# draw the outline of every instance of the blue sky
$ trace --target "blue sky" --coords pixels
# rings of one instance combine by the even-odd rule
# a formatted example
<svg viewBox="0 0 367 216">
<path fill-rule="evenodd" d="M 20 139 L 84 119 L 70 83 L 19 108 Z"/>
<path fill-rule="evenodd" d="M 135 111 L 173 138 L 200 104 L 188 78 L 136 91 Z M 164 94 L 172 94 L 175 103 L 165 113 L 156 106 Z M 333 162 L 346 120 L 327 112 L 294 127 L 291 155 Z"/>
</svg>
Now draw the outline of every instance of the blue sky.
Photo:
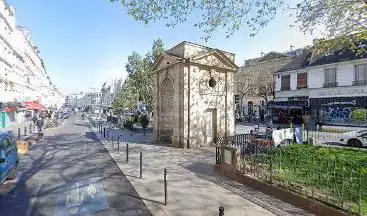
<svg viewBox="0 0 367 216">
<path fill-rule="evenodd" d="M 180 25 L 175 28 L 166 28 L 163 23 L 156 23 L 147 26 L 131 19 L 126 13 L 125 9 L 119 3 L 112 3 L 108 0 L 7 0 L 7 2 L 15 7 L 17 24 L 27 27 L 31 32 L 33 40 L 39 47 L 47 69 L 53 82 L 66 94 L 73 92 L 84 91 L 93 87 L 100 88 L 103 82 L 115 78 L 125 76 L 125 64 L 128 56 L 134 51 L 144 54 L 151 48 L 153 40 L 161 37 L 167 49 L 184 40 L 222 49 L 236 54 L 236 63 L 242 66 L 244 59 L 258 57 L 261 52 L 289 50 L 290 45 L 301 47 L 312 43 L 313 36 L 305 35 L 297 30 L 289 28 L 290 20 L 286 14 L 281 14 L 270 24 L 258 33 L 255 38 L 250 38 L 248 29 L 244 28 L 227 40 L 223 32 L 218 32 L 207 42 L 201 39 L 202 34 L 191 22 Z"/>
</svg>

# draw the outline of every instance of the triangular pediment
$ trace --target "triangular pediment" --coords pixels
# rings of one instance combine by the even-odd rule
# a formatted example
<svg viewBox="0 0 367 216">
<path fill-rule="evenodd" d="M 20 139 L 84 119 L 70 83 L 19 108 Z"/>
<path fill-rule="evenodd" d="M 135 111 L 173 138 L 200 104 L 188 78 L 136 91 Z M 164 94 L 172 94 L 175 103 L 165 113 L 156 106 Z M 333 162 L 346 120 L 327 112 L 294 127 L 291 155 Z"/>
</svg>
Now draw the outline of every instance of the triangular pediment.
<svg viewBox="0 0 367 216">
<path fill-rule="evenodd" d="M 162 69 L 169 66 L 182 60 L 184 58 L 177 57 L 173 55 L 165 53 L 163 53 L 158 59 L 155 63 L 153 67 L 153 71 L 161 70 Z"/>
<path fill-rule="evenodd" d="M 234 71 L 238 69 L 238 66 L 225 55 L 219 52 L 215 51 L 211 51 L 201 55 L 193 57 L 190 61 L 196 63 L 209 66 L 221 68 L 230 70 L 234 70 Z"/>
</svg>

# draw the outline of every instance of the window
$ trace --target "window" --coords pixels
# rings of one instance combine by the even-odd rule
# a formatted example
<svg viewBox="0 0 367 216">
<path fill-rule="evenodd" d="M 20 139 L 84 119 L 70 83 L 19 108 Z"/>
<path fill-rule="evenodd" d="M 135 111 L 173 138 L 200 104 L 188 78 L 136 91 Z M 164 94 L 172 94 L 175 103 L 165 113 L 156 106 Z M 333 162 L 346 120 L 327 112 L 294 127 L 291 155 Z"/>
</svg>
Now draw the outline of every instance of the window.
<svg viewBox="0 0 367 216">
<path fill-rule="evenodd" d="M 355 65 L 355 79 L 353 83 L 353 85 L 367 85 L 367 64 L 358 64 L 360 65 Z"/>
<path fill-rule="evenodd" d="M 253 115 L 253 103 L 254 102 L 250 101 L 248 103 L 248 115 Z"/>
<path fill-rule="evenodd" d="M 324 87 L 335 87 L 337 86 L 336 77 L 336 68 L 326 68 L 325 71 L 325 78 Z"/>
<path fill-rule="evenodd" d="M 9 154 L 13 148 L 13 145 L 9 139 L 5 138 L 3 141 L 3 146 L 6 150 L 6 155 L 10 155 Z"/>
<path fill-rule="evenodd" d="M 235 95 L 235 104 L 239 104 L 240 99 L 239 101 L 239 95 Z"/>
<path fill-rule="evenodd" d="M 281 91 L 288 90 L 290 90 L 290 75 L 283 75 L 281 78 Z"/>
<path fill-rule="evenodd" d="M 9 85 L 10 91 L 14 91 L 14 84 L 11 80 L 9 83 Z"/>
<path fill-rule="evenodd" d="M 307 73 L 301 73 L 297 74 L 297 87 L 298 89 L 307 88 Z"/>
</svg>

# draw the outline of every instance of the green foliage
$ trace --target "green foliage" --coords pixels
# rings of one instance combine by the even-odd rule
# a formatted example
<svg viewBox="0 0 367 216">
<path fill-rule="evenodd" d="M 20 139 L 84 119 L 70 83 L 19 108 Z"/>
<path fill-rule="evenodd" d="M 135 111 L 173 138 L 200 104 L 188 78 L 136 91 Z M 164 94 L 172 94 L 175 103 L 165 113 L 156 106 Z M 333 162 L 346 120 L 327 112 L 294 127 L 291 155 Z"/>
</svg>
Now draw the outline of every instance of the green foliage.
<svg viewBox="0 0 367 216">
<path fill-rule="evenodd" d="M 134 126 L 133 128 L 134 122 L 130 120 L 126 120 L 123 125 L 123 127 L 129 130 L 134 130 Z"/>
<path fill-rule="evenodd" d="M 141 115 L 140 118 L 140 123 L 141 125 L 144 129 L 148 127 L 147 126 L 149 125 L 149 120 L 148 116 L 144 115 Z"/>
<path fill-rule="evenodd" d="M 362 194 L 367 194 L 367 153 L 363 150 L 358 150 L 341 148 L 323 147 L 295 144 L 284 148 L 276 148 L 264 154 L 259 154 L 253 157 L 248 157 L 249 163 L 259 167 L 265 171 L 271 170 L 272 176 L 272 183 L 282 186 L 300 193 L 304 193 L 316 197 L 332 204 L 334 199 L 341 201 L 349 205 L 339 206 L 358 213 L 358 207 L 360 190 Z M 367 213 L 367 197 L 362 195 L 361 199 L 363 215 Z M 324 197 L 328 194 L 328 198 Z M 256 171 L 261 173 L 261 170 Z"/>
<path fill-rule="evenodd" d="M 316 30 L 320 30 L 328 39 L 333 38 L 337 38 L 337 41 L 333 41 L 333 45 L 342 45 L 350 42 L 343 37 L 344 36 L 354 34 L 358 32 L 365 32 L 367 29 L 367 25 L 366 21 L 367 17 L 367 1 L 358 0 L 354 1 L 338 0 L 301 0 L 297 5 L 296 12 L 297 22 L 301 30 L 305 32 L 313 32 Z M 366 33 L 364 33 L 364 37 L 366 40 Z"/>
<path fill-rule="evenodd" d="M 146 1 L 136 0 L 110 0 L 113 2 L 120 2 L 127 9 L 128 13 L 132 18 L 145 24 L 163 20 L 166 22 L 166 26 L 173 27 L 178 24 L 186 22 L 199 14 L 200 18 L 194 26 L 198 27 L 204 33 L 203 38 L 207 40 L 212 37 L 213 33 L 218 30 L 225 30 L 226 37 L 230 37 L 237 31 L 245 26 L 249 28 L 250 32 L 250 36 L 255 36 L 261 28 L 263 28 L 279 14 L 285 12 L 296 18 L 296 23 L 290 26 L 297 25 L 301 31 L 310 32 L 325 30 L 320 33 L 326 36 L 326 39 L 339 38 L 358 32 L 362 32 L 367 30 L 367 1 L 363 0 L 298 0 L 294 1 L 274 0 L 219 0 L 215 1 L 201 0 L 188 0 L 182 1 L 160 0 L 150 0 Z M 332 46 L 340 44 L 337 41 L 332 41 Z"/>
<path fill-rule="evenodd" d="M 234 0 L 211 1 L 203 0 L 187 0 L 183 1 L 157 0 L 142 1 L 138 0 L 110 0 L 113 2 L 119 1 L 128 11 L 128 13 L 132 18 L 145 24 L 165 19 L 167 27 L 172 27 L 185 22 L 193 15 L 201 11 L 201 19 L 194 25 L 203 30 L 204 34 L 204 39 L 208 40 L 213 32 L 220 28 L 225 29 L 228 37 L 241 28 L 245 23 L 249 27 L 251 31 L 250 35 L 255 35 L 259 29 L 267 25 L 275 16 L 277 11 L 281 8 L 285 8 L 284 1 L 280 0 L 269 1 L 267 0 L 258 0 L 254 2 L 249 0 L 240 1 Z"/>
<path fill-rule="evenodd" d="M 116 109 L 135 109 L 137 103 L 141 100 L 147 104 L 147 105 L 151 105 L 153 101 L 153 73 L 152 69 L 154 63 L 160 55 L 164 51 L 163 44 L 162 40 L 158 39 L 153 42 L 152 50 L 143 56 L 135 52 L 133 52 L 128 58 L 128 62 L 125 67 L 127 72 L 129 75 L 125 81 L 121 90 L 118 94 L 114 103 L 113 106 Z"/>
<path fill-rule="evenodd" d="M 357 109 L 353 111 L 352 114 L 351 118 L 354 120 L 361 121 L 365 121 L 367 118 L 367 109 Z"/>
</svg>

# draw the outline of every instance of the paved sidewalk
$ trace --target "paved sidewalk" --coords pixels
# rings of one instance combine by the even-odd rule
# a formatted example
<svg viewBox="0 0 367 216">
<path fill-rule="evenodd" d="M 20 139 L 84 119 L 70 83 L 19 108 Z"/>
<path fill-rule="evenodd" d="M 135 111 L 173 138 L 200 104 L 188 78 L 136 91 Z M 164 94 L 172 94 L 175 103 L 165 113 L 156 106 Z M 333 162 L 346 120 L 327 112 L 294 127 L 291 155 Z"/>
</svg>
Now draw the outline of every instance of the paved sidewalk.
<svg viewBox="0 0 367 216">
<path fill-rule="evenodd" d="M 36 132 L 35 129 L 33 122 L 27 121 L 24 122 L 15 124 L 5 128 L 0 129 L 0 131 L 12 131 L 16 138 L 18 138 L 18 128 L 20 128 L 20 133 L 21 137 L 19 138 L 24 139 L 25 139 L 31 136 Z M 26 134 L 28 135 L 25 135 L 25 127 L 26 129 Z M 31 128 L 31 130 L 29 129 Z M 30 126 L 31 124 L 31 127 Z"/>
<path fill-rule="evenodd" d="M 131 133 L 125 130 L 123 131 L 116 129 L 109 135 L 121 136 L 120 153 L 117 152 L 116 140 L 113 147 L 110 141 L 103 138 L 97 129 L 93 128 L 99 138 L 130 182 L 153 215 L 173 215 L 177 216 L 198 215 L 218 215 L 218 208 L 223 205 L 226 216 L 257 215 L 311 215 L 310 213 L 286 203 L 222 176 L 216 174 L 214 169 L 215 159 L 215 150 L 213 147 L 196 149 L 180 149 L 150 144 L 151 134 Z M 164 206 L 164 198 L 163 171 L 167 167 L 168 195 L 168 201 L 167 206 Z M 143 179 L 139 179 L 139 153 L 143 151 Z M 129 163 L 126 163 L 126 141 L 129 141 Z"/>
<path fill-rule="evenodd" d="M 20 157 L 16 188 L 4 196 L 0 196 L 0 216 L 82 216 L 150 216 L 151 214 L 141 199 L 136 198 L 138 194 L 102 144 L 98 141 L 86 122 L 71 117 L 59 128 L 45 131 L 45 137 L 38 143 L 32 146 L 28 154 Z"/>
</svg>

